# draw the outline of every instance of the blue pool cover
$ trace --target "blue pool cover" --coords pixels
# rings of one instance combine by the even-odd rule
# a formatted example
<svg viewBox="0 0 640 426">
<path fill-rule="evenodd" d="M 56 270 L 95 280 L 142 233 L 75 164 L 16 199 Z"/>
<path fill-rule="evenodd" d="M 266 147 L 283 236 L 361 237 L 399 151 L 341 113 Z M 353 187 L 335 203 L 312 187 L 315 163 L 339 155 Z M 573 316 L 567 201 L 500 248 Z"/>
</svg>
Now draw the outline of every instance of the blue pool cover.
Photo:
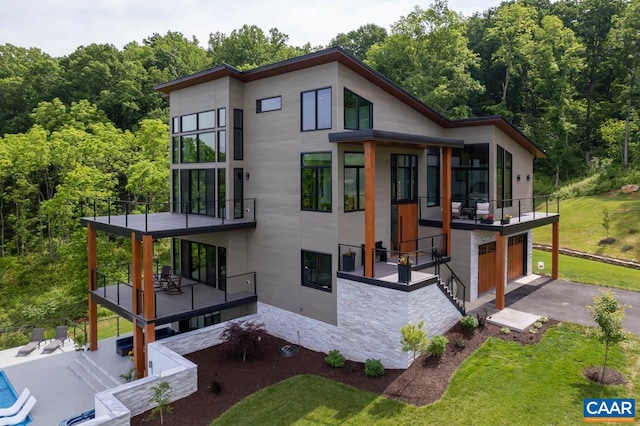
<svg viewBox="0 0 640 426">
<path fill-rule="evenodd" d="M 8 379 L 4 371 L 0 371 L 0 408 L 6 408 L 11 406 L 17 399 L 17 394 Z M 28 416 L 26 420 L 18 424 L 17 426 L 25 426 L 32 422 L 31 416 Z"/>
</svg>

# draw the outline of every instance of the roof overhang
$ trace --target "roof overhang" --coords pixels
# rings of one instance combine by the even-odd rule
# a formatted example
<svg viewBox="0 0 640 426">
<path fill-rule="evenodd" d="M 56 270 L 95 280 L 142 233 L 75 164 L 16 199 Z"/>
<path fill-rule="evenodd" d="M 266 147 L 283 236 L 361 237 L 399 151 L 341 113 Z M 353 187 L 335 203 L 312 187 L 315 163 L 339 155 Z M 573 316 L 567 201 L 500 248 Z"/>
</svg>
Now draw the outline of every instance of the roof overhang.
<svg viewBox="0 0 640 426">
<path fill-rule="evenodd" d="M 440 147 L 450 147 L 461 148 L 464 144 L 464 140 L 450 138 L 419 135 L 370 129 L 368 130 L 358 130 L 334 133 L 328 135 L 329 141 L 333 143 L 343 143 L 360 144 L 370 141 L 374 141 L 378 145 L 397 146 L 415 148 Z"/>
</svg>

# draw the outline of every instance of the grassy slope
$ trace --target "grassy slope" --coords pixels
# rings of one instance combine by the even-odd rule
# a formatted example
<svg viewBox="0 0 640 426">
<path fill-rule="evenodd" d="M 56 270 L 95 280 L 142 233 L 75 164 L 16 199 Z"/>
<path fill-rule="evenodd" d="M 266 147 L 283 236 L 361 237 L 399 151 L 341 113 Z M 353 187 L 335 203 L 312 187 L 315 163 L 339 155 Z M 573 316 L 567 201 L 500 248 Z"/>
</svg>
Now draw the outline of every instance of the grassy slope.
<svg viewBox="0 0 640 426">
<path fill-rule="evenodd" d="M 447 391 L 441 400 L 427 407 L 418 408 L 354 389 L 326 379 L 308 376 L 298 376 L 265 389 L 244 399 L 213 423 L 217 425 L 258 424 L 264 425 L 281 424 L 344 424 L 353 425 L 370 424 L 385 425 L 442 424 L 495 425 L 544 425 L 548 424 L 571 425 L 582 423 L 582 402 L 584 398 L 621 397 L 640 398 L 638 366 L 640 358 L 640 342 L 637 337 L 625 343 L 625 348 L 618 346 L 610 349 L 608 365 L 617 368 L 632 379 L 627 385 L 606 387 L 591 383 L 582 376 L 584 367 L 601 365 L 604 353 L 603 345 L 587 335 L 586 329 L 577 325 L 563 324 L 549 330 L 538 345 L 522 345 L 495 339 L 488 340 L 476 353 L 466 360 L 454 375 Z"/>
<path fill-rule="evenodd" d="M 640 195 L 636 194 L 628 195 L 622 194 L 611 196 L 592 196 L 561 200 L 560 205 L 560 246 L 584 252 L 591 253 L 623 259 L 640 261 L 640 223 L 638 219 L 640 215 Z M 534 229 L 534 243 L 551 244 L 551 226 Z M 606 229 L 602 226 L 603 218 L 603 211 L 606 207 L 609 213 L 610 225 L 609 236 L 617 239 L 614 244 L 599 246 L 598 242 L 606 237 Z"/>
</svg>

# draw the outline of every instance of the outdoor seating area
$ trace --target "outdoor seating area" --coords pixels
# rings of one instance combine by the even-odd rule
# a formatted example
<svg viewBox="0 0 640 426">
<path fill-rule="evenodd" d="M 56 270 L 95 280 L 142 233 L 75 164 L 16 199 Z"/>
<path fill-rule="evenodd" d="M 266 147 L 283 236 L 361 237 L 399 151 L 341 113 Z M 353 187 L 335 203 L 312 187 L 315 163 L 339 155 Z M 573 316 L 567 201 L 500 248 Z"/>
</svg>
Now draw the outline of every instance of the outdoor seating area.
<svg viewBox="0 0 640 426">
<path fill-rule="evenodd" d="M 0 412 L 0 426 L 20 424 L 26 420 L 37 401 L 35 397 L 30 394 L 29 390 L 25 388 L 21 395 L 11 407 L 2 409 Z"/>
<path fill-rule="evenodd" d="M 168 294 L 178 294 L 182 293 L 182 276 L 174 275 L 171 266 L 166 265 L 162 267 L 161 272 L 154 277 L 154 288 L 157 290 L 164 291 Z"/>
<path fill-rule="evenodd" d="M 18 350 L 17 357 L 22 357 L 30 355 L 36 348 L 40 350 L 40 345 L 45 343 L 44 335 L 45 329 L 43 328 L 33 328 L 31 334 L 30 341 Z M 68 335 L 68 326 L 57 326 L 55 336 L 49 343 L 48 342 L 42 350 L 42 354 L 51 354 L 62 347 L 66 341 L 71 341 Z"/>
<path fill-rule="evenodd" d="M 64 346 L 64 341 L 70 340 L 68 336 L 68 326 L 58 326 L 56 329 L 56 333 L 54 339 L 52 340 L 44 347 L 42 352 L 46 354 L 53 353 L 62 346 Z"/>
<path fill-rule="evenodd" d="M 32 331 L 30 340 L 31 341 L 18 350 L 17 356 L 27 356 L 31 354 L 36 348 L 40 349 L 40 345 L 44 340 L 44 328 L 34 328 Z"/>
<path fill-rule="evenodd" d="M 116 340 L 116 353 L 123 357 L 128 355 L 133 349 L 133 336 L 128 336 Z M 170 327 L 163 327 L 155 330 L 155 341 L 160 340 L 174 335 L 177 333 Z"/>
</svg>

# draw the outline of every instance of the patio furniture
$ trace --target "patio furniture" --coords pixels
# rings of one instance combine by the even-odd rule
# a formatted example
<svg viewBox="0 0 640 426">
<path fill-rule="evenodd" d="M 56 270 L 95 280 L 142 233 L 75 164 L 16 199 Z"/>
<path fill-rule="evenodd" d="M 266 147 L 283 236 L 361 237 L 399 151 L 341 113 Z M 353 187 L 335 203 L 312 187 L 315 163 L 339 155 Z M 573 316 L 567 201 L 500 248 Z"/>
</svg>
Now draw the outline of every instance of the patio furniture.
<svg viewBox="0 0 640 426">
<path fill-rule="evenodd" d="M 0 426 L 15 425 L 23 422 L 27 418 L 30 413 L 31 409 L 35 406 L 36 400 L 34 396 L 30 396 L 26 402 L 22 407 L 18 413 L 13 416 L 0 418 Z"/>
<path fill-rule="evenodd" d="M 489 202 L 485 202 L 487 203 L 477 203 L 476 206 L 476 217 L 483 216 L 487 216 L 491 214 L 489 210 Z"/>
<path fill-rule="evenodd" d="M 171 277 L 171 278 L 168 282 L 167 288 L 166 291 L 167 294 L 178 294 L 182 293 L 182 287 L 181 289 L 182 281 L 182 276 L 178 276 L 176 277 Z"/>
<path fill-rule="evenodd" d="M 162 268 L 160 273 L 156 275 L 155 280 L 155 285 L 159 287 L 167 288 L 172 277 L 172 270 L 171 266 L 165 265 Z"/>
<path fill-rule="evenodd" d="M 34 328 L 32 331 L 31 338 L 30 342 L 24 346 L 18 351 L 17 356 L 25 356 L 30 354 L 36 347 L 39 348 L 41 343 L 44 341 L 44 328 Z"/>
<path fill-rule="evenodd" d="M 452 202 L 451 205 L 451 212 L 452 218 L 459 218 L 462 213 L 462 203 L 460 202 Z"/>
<path fill-rule="evenodd" d="M 128 355 L 133 348 L 133 336 L 128 336 L 118 339 L 116 342 L 116 353 L 123 357 Z M 155 330 L 155 341 L 160 340 L 174 335 L 177 333 L 170 327 L 163 327 Z"/>
<path fill-rule="evenodd" d="M 56 333 L 55 338 L 44 347 L 42 353 L 47 354 L 53 353 L 57 349 L 64 345 L 65 340 L 68 340 L 68 326 L 58 326 L 56 329 Z"/>
<path fill-rule="evenodd" d="M 4 408 L 0 408 L 0 417 L 5 417 L 12 416 L 18 413 L 20 409 L 25 403 L 31 394 L 28 388 L 25 388 L 16 401 L 9 407 Z"/>
<path fill-rule="evenodd" d="M 476 209 L 472 207 L 465 207 L 467 208 L 462 208 L 462 215 L 466 216 L 470 219 L 474 219 L 476 214 Z"/>
</svg>

